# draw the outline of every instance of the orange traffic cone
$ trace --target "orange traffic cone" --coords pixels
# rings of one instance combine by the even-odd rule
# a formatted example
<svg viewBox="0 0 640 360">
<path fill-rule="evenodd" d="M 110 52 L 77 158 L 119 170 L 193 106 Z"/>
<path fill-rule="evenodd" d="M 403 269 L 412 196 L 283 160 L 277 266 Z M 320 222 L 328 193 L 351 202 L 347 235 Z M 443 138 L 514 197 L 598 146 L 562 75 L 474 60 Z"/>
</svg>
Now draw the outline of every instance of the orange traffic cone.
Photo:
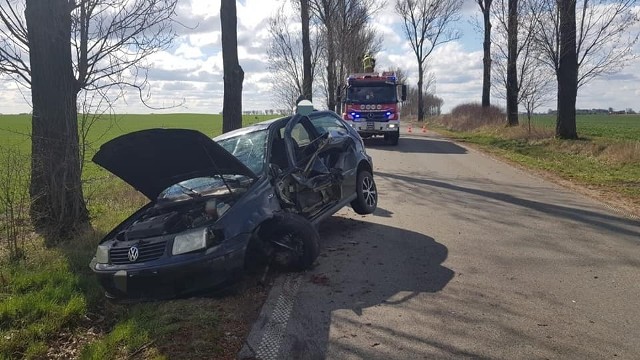
<svg viewBox="0 0 640 360">
<path fill-rule="evenodd" d="M 408 129 L 408 133 L 412 133 L 412 123 L 410 123 Z"/>
<path fill-rule="evenodd" d="M 422 129 L 422 133 L 426 133 L 427 132 L 426 125 L 427 124 L 423 124 Z"/>
</svg>

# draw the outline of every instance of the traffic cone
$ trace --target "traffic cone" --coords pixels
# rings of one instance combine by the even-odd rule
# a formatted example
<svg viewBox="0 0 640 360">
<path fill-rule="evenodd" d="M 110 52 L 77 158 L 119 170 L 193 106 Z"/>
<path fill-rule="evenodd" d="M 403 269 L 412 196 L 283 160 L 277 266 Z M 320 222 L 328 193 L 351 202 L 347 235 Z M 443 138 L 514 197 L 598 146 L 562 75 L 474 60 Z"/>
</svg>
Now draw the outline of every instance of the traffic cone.
<svg viewBox="0 0 640 360">
<path fill-rule="evenodd" d="M 426 125 L 427 124 L 423 124 L 422 129 L 422 133 L 426 133 L 427 132 Z"/>
<path fill-rule="evenodd" d="M 409 124 L 408 133 L 412 133 L 412 123 Z"/>
</svg>

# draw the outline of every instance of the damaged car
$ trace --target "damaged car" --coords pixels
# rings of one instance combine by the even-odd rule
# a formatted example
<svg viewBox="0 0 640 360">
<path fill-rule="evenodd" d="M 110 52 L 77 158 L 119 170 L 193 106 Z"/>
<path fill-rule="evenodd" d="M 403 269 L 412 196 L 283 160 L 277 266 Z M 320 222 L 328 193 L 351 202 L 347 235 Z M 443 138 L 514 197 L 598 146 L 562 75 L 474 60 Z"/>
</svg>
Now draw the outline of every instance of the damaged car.
<svg viewBox="0 0 640 360">
<path fill-rule="evenodd" d="M 93 158 L 94 162 L 122 179 L 150 199 L 149 203 L 113 229 L 100 242 L 90 266 L 109 297 L 122 298 L 156 298 L 171 297 L 214 287 L 233 280 L 248 267 L 265 260 L 287 269 L 297 271 L 309 268 L 319 254 L 317 224 L 348 204 L 359 214 L 370 214 L 376 209 L 378 196 L 372 172 L 373 167 L 360 136 L 335 113 L 328 111 L 314 111 L 306 115 L 296 115 L 260 123 L 221 135 L 212 140 L 198 131 L 183 129 L 150 129 L 123 135 L 104 144 Z"/>
</svg>

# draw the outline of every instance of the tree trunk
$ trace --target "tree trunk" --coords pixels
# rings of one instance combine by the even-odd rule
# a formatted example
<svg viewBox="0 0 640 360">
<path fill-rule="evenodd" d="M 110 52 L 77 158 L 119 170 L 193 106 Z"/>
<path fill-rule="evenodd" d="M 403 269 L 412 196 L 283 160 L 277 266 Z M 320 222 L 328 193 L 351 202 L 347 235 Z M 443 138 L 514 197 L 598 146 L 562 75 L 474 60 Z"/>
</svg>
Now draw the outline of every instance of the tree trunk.
<svg viewBox="0 0 640 360">
<path fill-rule="evenodd" d="M 576 47 L 576 7 L 575 0 L 558 0 L 560 23 L 560 51 L 559 68 L 557 74 L 558 86 L 556 136 L 563 139 L 577 139 L 576 120 L 576 115 L 575 108 L 577 93 L 577 81 L 578 71 Z"/>
<path fill-rule="evenodd" d="M 486 108 L 490 106 L 491 69 L 491 29 L 490 12 L 491 0 L 485 0 L 483 11 L 484 25 L 484 36 L 483 49 L 484 53 L 483 60 L 483 78 L 482 101 L 482 107 Z"/>
<path fill-rule="evenodd" d="M 300 0 L 301 11 L 302 33 L 303 61 L 303 94 L 306 99 L 312 101 L 312 84 L 313 80 L 312 75 L 312 65 L 311 61 L 312 53 L 310 42 L 309 11 L 309 0 Z"/>
<path fill-rule="evenodd" d="M 334 45 L 335 47 L 333 34 L 332 23 L 327 28 L 327 91 L 328 95 L 327 100 L 327 105 L 329 110 L 334 111 L 336 110 L 336 101 L 335 97 L 337 84 L 336 73 L 336 59 Z"/>
<path fill-rule="evenodd" d="M 244 77 L 244 72 L 238 61 L 237 38 L 237 25 L 236 4 L 236 0 L 222 0 L 220 9 L 221 23 L 224 84 L 223 109 L 223 133 L 231 131 L 242 127 L 242 85 Z"/>
<path fill-rule="evenodd" d="M 33 111 L 32 118 L 32 151 L 30 192 L 31 200 L 31 218 L 36 229 L 45 235 L 46 245 L 51 245 L 75 231 L 88 224 L 88 213 L 83 196 L 80 167 L 77 113 L 77 95 L 71 57 L 71 8 L 68 0 L 27 0 L 25 14 L 28 33 L 31 75 L 31 87 Z"/>
<path fill-rule="evenodd" d="M 423 95 L 423 80 L 424 74 L 423 63 L 419 62 L 418 67 L 419 67 L 418 92 L 418 121 L 423 121 L 424 119 L 424 111 L 423 106 L 424 102 Z"/>
<path fill-rule="evenodd" d="M 518 0 L 508 0 L 508 49 L 507 72 L 507 120 L 508 126 L 514 126 L 518 125 L 518 105 L 517 62 L 517 20 Z"/>
</svg>

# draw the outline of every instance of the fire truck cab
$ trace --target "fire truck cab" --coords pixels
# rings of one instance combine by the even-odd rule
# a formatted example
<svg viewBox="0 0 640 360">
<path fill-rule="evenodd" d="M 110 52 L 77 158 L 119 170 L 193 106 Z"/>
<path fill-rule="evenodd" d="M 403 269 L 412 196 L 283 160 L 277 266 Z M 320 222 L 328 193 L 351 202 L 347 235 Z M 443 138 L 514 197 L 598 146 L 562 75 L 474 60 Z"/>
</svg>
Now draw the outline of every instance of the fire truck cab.
<svg viewBox="0 0 640 360">
<path fill-rule="evenodd" d="M 400 114 L 399 102 L 406 100 L 406 85 L 397 83 L 397 78 L 394 72 L 384 72 L 380 73 L 360 73 L 350 75 L 347 79 L 343 95 L 343 119 L 355 129 L 364 138 L 383 135 L 385 140 L 393 145 L 397 145 L 399 140 Z M 400 98 L 397 96 L 400 89 Z"/>
</svg>

